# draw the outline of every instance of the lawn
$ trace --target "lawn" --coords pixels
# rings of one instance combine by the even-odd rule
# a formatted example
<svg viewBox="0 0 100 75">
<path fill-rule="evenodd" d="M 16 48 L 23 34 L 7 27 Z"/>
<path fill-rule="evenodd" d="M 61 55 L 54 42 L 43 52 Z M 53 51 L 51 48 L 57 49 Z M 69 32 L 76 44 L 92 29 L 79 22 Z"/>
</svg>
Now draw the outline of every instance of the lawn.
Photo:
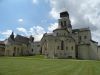
<svg viewBox="0 0 100 75">
<path fill-rule="evenodd" d="M 34 57 L 0 57 L 0 75 L 100 75 L 100 61 L 86 60 L 79 60 L 63 59 L 46 59 L 41 56 L 34 56 L 36 57 L 32 56 Z"/>
</svg>

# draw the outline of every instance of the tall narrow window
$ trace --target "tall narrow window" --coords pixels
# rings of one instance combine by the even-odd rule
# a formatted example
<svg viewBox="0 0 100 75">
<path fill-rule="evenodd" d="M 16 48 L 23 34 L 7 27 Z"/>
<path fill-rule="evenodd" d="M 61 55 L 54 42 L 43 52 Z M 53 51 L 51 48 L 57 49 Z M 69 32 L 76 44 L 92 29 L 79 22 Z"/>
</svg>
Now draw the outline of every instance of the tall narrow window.
<svg viewBox="0 0 100 75">
<path fill-rule="evenodd" d="M 81 41 L 81 36 L 79 38 Z"/>
<path fill-rule="evenodd" d="M 16 47 L 14 47 L 14 52 L 16 49 Z"/>
<path fill-rule="evenodd" d="M 64 21 L 64 26 L 66 26 L 66 21 Z"/>
<path fill-rule="evenodd" d="M 87 36 L 84 36 L 84 39 L 87 39 Z"/>
<path fill-rule="evenodd" d="M 45 48 L 45 52 L 47 50 L 46 46 Z"/>
<path fill-rule="evenodd" d="M 64 32 L 64 37 L 66 35 Z"/>
<path fill-rule="evenodd" d="M 15 56 L 16 51 L 16 47 L 14 47 L 13 57 L 14 56 Z"/>
<path fill-rule="evenodd" d="M 40 53 L 41 55 L 42 53 L 42 48 L 41 46 Z"/>
<path fill-rule="evenodd" d="M 59 46 L 57 48 L 59 51 Z"/>
<path fill-rule="evenodd" d="M 61 41 L 61 50 L 64 50 L 64 41 Z"/>
<path fill-rule="evenodd" d="M 57 35 L 58 37 L 58 32 Z"/>
<path fill-rule="evenodd" d="M 68 50 L 68 47 L 66 47 L 66 50 Z"/>
<path fill-rule="evenodd" d="M 63 27 L 63 22 L 61 22 L 61 27 Z"/>
<path fill-rule="evenodd" d="M 32 51 L 33 53 L 33 48 Z"/>
<path fill-rule="evenodd" d="M 73 51 L 73 46 L 71 48 Z"/>
</svg>

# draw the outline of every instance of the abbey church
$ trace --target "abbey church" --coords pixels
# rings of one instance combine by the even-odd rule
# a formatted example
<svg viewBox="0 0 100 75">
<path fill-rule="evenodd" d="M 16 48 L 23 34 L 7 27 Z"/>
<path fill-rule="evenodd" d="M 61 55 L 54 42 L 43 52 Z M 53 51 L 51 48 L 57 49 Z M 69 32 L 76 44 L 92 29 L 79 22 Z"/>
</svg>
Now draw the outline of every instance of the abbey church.
<svg viewBox="0 0 100 75">
<path fill-rule="evenodd" d="M 43 55 L 47 58 L 56 58 L 73 59 L 82 59 L 89 60 L 87 59 L 94 60 L 100 60 L 100 46 L 98 46 L 98 42 L 93 41 L 91 36 L 91 32 L 89 28 L 73 29 L 71 23 L 69 16 L 69 13 L 66 11 L 60 13 L 60 19 L 58 19 L 58 28 L 52 31 L 54 32 L 50 33 L 45 33 L 40 41 L 36 42 L 34 42 L 34 37 L 31 36 L 28 38 L 24 36 L 19 35 L 18 34 L 15 38 L 14 35 L 13 31 L 12 34 L 4 41 L 0 41 L 0 55 L 5 56 L 19 56 L 28 55 L 26 56 L 33 55 L 41 54 Z"/>
<path fill-rule="evenodd" d="M 61 12 L 60 15 L 60 19 L 58 19 L 58 28 L 54 30 L 53 29 L 53 33 L 46 33 L 44 34 L 42 39 L 41 40 L 42 53 L 48 58 L 66 58 L 81 59 L 97 59 L 99 58 L 98 51 L 98 43 L 92 40 L 91 36 L 91 32 L 89 28 L 73 29 L 72 28 L 71 22 L 69 16 L 69 14 L 66 10 L 65 12 Z"/>
</svg>

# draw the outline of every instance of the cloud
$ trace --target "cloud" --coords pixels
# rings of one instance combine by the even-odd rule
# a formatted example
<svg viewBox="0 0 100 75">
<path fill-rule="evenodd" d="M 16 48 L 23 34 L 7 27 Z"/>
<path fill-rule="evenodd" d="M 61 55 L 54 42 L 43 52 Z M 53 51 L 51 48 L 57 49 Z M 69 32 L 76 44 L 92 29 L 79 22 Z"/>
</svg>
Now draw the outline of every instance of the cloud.
<svg viewBox="0 0 100 75">
<path fill-rule="evenodd" d="M 28 34 L 26 29 L 24 28 L 16 28 L 17 30 L 23 33 L 25 33 L 26 36 Z"/>
<path fill-rule="evenodd" d="M 36 25 L 38 26 L 34 26 L 28 29 L 26 29 L 22 27 L 20 27 L 16 28 L 17 32 L 18 30 L 20 34 L 24 36 L 30 37 L 31 34 L 35 39 L 35 41 L 40 41 L 43 36 L 44 33 L 46 33 L 45 29 L 43 27 Z M 5 40 L 5 38 L 7 38 L 11 35 L 12 31 L 13 30 L 5 30 L 7 31 L 0 32 L 0 35 L 2 35 L 2 37 L 0 37 L 0 40 Z M 16 36 L 16 32 L 14 35 Z"/>
<path fill-rule="evenodd" d="M 51 24 L 48 28 L 48 32 L 51 32 L 58 27 L 58 23 L 53 23 L 55 24 Z"/>
<path fill-rule="evenodd" d="M 47 3 L 49 3 L 49 0 L 43 0 Z"/>
<path fill-rule="evenodd" d="M 20 18 L 21 19 L 18 19 L 19 22 L 23 22 L 24 20 Z"/>
<path fill-rule="evenodd" d="M 52 23 L 47 29 L 47 31 L 41 26 L 37 25 L 38 26 L 34 26 L 28 29 L 22 28 L 23 27 L 19 28 L 16 28 L 18 31 L 22 33 L 22 35 L 28 36 L 28 38 L 31 34 L 35 39 L 35 41 L 40 41 L 43 36 L 43 34 L 47 32 L 48 33 L 50 33 L 55 29 L 58 27 L 58 23 Z"/>
<path fill-rule="evenodd" d="M 38 0 L 33 0 L 34 5 L 35 4 L 38 4 Z"/>
<path fill-rule="evenodd" d="M 13 30 L 7 30 L 3 32 L 0 33 L 5 37 L 9 37 L 11 35 L 12 31 Z"/>
<path fill-rule="evenodd" d="M 17 30 L 22 32 L 26 32 L 26 29 L 24 28 L 17 28 Z"/>
<path fill-rule="evenodd" d="M 16 28 L 18 31 L 22 33 L 22 35 L 28 36 L 28 38 L 31 34 L 35 39 L 35 41 L 40 41 L 44 33 L 46 32 L 44 28 L 40 26 L 34 26 L 28 29 L 22 28 L 23 27 L 19 28 Z"/>
<path fill-rule="evenodd" d="M 5 38 L 7 38 L 11 35 L 12 31 L 13 30 L 8 30 L 4 31 L 0 31 L 0 37 L 1 35 L 0 40 L 5 40 Z"/>
<path fill-rule="evenodd" d="M 34 26 L 29 29 L 30 34 L 34 36 L 35 37 L 35 41 L 40 41 L 44 33 L 46 32 L 44 28 L 40 26 Z"/>
<path fill-rule="evenodd" d="M 24 19 L 20 18 L 18 20 L 19 25 L 24 25 Z"/>
<path fill-rule="evenodd" d="M 70 18 L 71 19 L 73 28 L 79 28 L 90 27 L 91 31 L 92 31 L 93 39 L 96 40 L 100 40 L 99 38 L 97 38 L 98 37 L 100 37 L 97 33 L 98 33 L 100 32 L 99 28 L 100 30 L 100 22 L 99 24 L 100 20 L 100 9 L 99 11 L 100 4 L 100 0 L 87 0 L 89 1 L 85 0 L 58 0 L 60 1 L 56 0 L 49 0 L 51 8 L 50 14 L 53 19 L 57 19 L 59 18 L 59 14 L 61 11 L 65 11 L 65 9 L 69 12 Z M 95 34 L 97 36 L 97 37 L 96 36 L 95 38 Z"/>
<path fill-rule="evenodd" d="M 59 15 L 55 8 L 52 8 L 51 12 L 50 10 L 50 14 L 54 19 L 58 19 L 59 17 Z"/>
<path fill-rule="evenodd" d="M 89 26 L 89 27 L 93 26 L 94 29 L 95 24 L 97 24 L 100 20 L 100 15 L 97 14 L 100 13 L 99 7 L 100 1 L 98 0 L 93 1 L 95 0 L 88 0 L 90 1 L 84 0 L 79 1 L 81 0 L 73 0 L 75 1 L 69 0 L 58 0 L 60 1 L 56 0 L 50 0 L 50 4 L 52 9 L 51 8 L 50 14 L 54 19 L 58 19 L 59 15 L 60 12 L 65 10 L 65 9 L 69 12 L 71 20 L 74 21 L 74 29 L 76 26 L 80 27 L 84 27 Z"/>
</svg>

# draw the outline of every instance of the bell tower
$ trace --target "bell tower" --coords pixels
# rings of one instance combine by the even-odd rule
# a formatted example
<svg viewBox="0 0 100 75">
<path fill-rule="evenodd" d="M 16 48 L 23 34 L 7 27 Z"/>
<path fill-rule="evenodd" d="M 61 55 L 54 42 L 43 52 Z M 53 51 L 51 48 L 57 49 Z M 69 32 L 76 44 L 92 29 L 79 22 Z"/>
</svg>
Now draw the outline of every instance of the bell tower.
<svg viewBox="0 0 100 75">
<path fill-rule="evenodd" d="M 66 11 L 62 12 L 60 14 L 60 19 L 58 20 L 59 24 L 58 28 L 63 29 L 65 29 L 69 31 L 70 32 L 72 32 L 72 27 L 69 17 L 69 13 Z"/>
</svg>

